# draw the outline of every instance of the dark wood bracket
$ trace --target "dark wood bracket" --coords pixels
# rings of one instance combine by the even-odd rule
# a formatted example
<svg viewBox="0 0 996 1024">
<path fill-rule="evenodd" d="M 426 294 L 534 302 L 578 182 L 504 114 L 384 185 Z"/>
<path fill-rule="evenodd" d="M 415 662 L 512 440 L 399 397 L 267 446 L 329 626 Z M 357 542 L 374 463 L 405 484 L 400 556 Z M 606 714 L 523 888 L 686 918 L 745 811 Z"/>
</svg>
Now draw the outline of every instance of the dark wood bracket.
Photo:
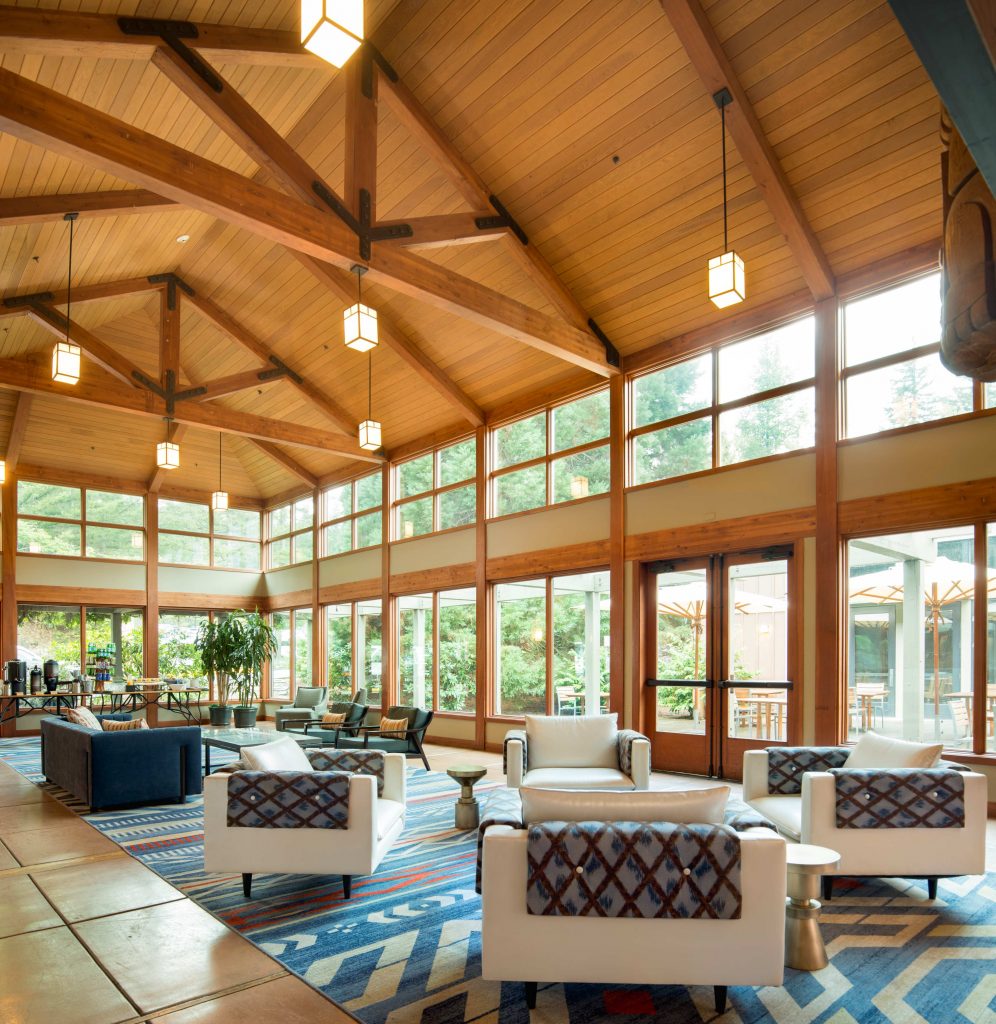
<svg viewBox="0 0 996 1024">
<path fill-rule="evenodd" d="M 3 305 L 8 308 L 26 305 L 34 306 L 40 303 L 49 303 L 55 298 L 52 292 L 40 292 L 21 296 L 12 296 L 3 300 Z"/>
<path fill-rule="evenodd" d="M 195 39 L 199 37 L 197 26 L 189 22 L 159 19 L 120 17 L 118 23 L 121 32 L 126 35 L 157 36 L 168 46 L 216 93 L 223 93 L 224 83 L 206 63 L 193 51 L 183 43 L 181 39 Z"/>
<path fill-rule="evenodd" d="M 167 284 L 167 307 L 171 311 L 176 310 L 176 292 L 178 288 L 193 298 L 195 290 L 187 284 L 176 274 L 170 272 L 148 276 L 147 280 L 152 284 Z"/>
<path fill-rule="evenodd" d="M 496 196 L 492 194 L 489 198 L 489 202 L 497 212 L 497 216 L 475 218 L 475 226 L 482 231 L 501 227 L 508 227 L 519 240 L 523 246 L 528 246 L 529 242 L 527 235 Z"/>
<path fill-rule="evenodd" d="M 269 360 L 275 367 L 275 371 L 261 371 L 260 376 L 260 380 L 268 380 L 275 379 L 280 376 L 286 376 L 296 384 L 302 384 L 303 378 L 283 362 L 278 356 L 271 354 Z"/>
<path fill-rule="evenodd" d="M 165 373 L 165 385 L 161 386 L 141 371 L 134 370 L 132 374 L 134 380 L 163 400 L 166 405 L 167 416 L 173 417 L 176 402 L 198 397 L 205 393 L 207 389 L 202 386 L 184 389 L 179 391 L 176 390 L 176 379 L 173 370 L 167 369 Z"/>
<path fill-rule="evenodd" d="M 602 344 L 606 353 L 606 360 L 608 364 L 617 367 L 621 365 L 620 355 L 618 351 L 593 318 L 588 318 L 588 324 L 589 328 Z"/>
</svg>

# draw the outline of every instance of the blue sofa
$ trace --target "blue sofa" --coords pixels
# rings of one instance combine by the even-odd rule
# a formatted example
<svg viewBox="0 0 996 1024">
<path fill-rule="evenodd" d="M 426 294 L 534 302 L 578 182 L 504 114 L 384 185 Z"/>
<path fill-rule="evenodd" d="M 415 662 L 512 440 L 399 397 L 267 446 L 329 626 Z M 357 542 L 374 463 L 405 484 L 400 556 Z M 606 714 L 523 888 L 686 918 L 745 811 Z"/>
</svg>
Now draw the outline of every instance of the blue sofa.
<svg viewBox="0 0 996 1024">
<path fill-rule="evenodd" d="M 42 770 L 47 780 L 61 787 L 88 804 L 92 810 L 131 805 L 167 802 L 183 802 L 187 796 L 202 793 L 200 728 L 196 726 L 102 732 L 71 723 L 61 718 L 46 718 L 41 723 Z M 125 713 L 97 717 L 126 720 L 132 717 Z"/>
</svg>

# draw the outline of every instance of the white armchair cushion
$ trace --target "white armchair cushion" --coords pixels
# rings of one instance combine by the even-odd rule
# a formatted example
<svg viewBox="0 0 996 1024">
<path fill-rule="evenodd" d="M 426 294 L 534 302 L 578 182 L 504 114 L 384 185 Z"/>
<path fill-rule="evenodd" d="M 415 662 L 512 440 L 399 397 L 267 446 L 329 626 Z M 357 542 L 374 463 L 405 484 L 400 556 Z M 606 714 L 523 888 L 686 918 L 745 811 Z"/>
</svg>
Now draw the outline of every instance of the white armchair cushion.
<svg viewBox="0 0 996 1024">
<path fill-rule="evenodd" d="M 730 789 L 726 785 L 697 790 L 683 791 L 616 792 L 543 789 L 528 786 L 520 789 L 523 821 L 527 824 L 548 821 L 624 821 L 643 822 L 664 821 L 676 823 L 722 823 Z"/>
<path fill-rule="evenodd" d="M 943 748 L 943 743 L 930 744 L 918 743 L 879 735 L 870 731 L 861 735 L 843 766 L 848 769 L 909 768 L 930 768 L 935 766 L 940 758 Z"/>
<path fill-rule="evenodd" d="M 521 785 L 552 789 L 576 789 L 631 790 L 635 788 L 632 780 L 617 768 L 548 768 L 530 769 L 522 778 Z M 509 776 L 509 786 L 513 785 Z"/>
<path fill-rule="evenodd" d="M 548 768 L 576 768 L 585 767 L 615 769 L 619 767 L 617 743 L 617 714 L 591 716 L 545 716 L 525 715 L 529 769 Z"/>
<path fill-rule="evenodd" d="M 249 770 L 262 771 L 300 771 L 309 772 L 313 771 L 311 764 L 301 746 L 288 736 L 269 743 L 243 748 L 241 755 Z"/>
</svg>

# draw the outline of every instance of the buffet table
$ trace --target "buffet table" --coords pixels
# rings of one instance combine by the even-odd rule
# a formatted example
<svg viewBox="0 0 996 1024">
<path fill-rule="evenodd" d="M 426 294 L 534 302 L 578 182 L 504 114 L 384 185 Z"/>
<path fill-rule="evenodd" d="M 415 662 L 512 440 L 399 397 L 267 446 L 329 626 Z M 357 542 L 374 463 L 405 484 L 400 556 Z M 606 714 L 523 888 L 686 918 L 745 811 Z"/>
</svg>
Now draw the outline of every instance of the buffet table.
<svg viewBox="0 0 996 1024">
<path fill-rule="evenodd" d="M 207 698 L 206 691 L 185 689 L 143 689 L 126 691 L 85 692 L 79 691 L 8 695 L 0 696 L 0 724 L 17 719 L 36 711 L 58 716 L 71 707 L 86 706 L 96 714 L 124 712 L 139 712 L 150 706 L 177 713 L 193 725 L 200 722 L 199 705 L 202 697 Z"/>
</svg>

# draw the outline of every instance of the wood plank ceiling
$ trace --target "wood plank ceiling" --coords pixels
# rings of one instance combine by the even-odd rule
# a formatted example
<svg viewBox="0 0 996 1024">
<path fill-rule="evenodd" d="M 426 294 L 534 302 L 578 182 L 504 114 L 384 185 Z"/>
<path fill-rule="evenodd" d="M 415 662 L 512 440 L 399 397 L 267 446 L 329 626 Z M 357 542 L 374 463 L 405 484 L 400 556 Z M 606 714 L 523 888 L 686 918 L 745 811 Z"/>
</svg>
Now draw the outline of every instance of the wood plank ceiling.
<svg viewBox="0 0 996 1024">
<path fill-rule="evenodd" d="M 708 91 L 658 0 L 509 0 L 367 0 L 367 32 L 445 136 L 513 215 L 562 281 L 625 357 L 670 336 L 722 320 L 705 295 L 705 262 L 721 245 L 719 118 Z M 941 213 L 937 96 L 885 0 L 705 0 L 704 13 L 835 276 L 938 239 Z M 74 288 L 171 271 L 206 295 L 357 421 L 366 417 L 367 361 L 341 345 L 341 301 L 280 244 L 179 205 L 163 211 L 80 217 L 74 244 Z M 1 38 L 0 66 L 271 187 L 275 182 L 147 60 L 110 57 L 81 43 L 68 55 L 48 44 Z M 599 377 L 464 318 L 375 284 L 363 294 L 486 415 L 527 393 Z M 341 195 L 344 184 L 345 75 L 330 68 L 217 63 L 214 68 Z M 152 444 L 164 430 L 157 420 L 41 396 L 32 405 L 21 462 L 143 481 L 152 475 Z M 460 213 L 471 207 L 383 99 L 379 106 L 376 214 L 378 221 Z M 749 307 L 805 289 L 801 268 L 735 147 L 729 147 L 730 240 L 748 263 Z M 382 420 L 388 452 L 435 431 L 471 429 L 458 410 L 384 344 L 373 353 L 374 415 Z M 0 198 L 132 189 L 132 183 L 8 134 L 0 134 Z M 68 225 L 57 220 L 0 226 L 0 296 L 65 289 Z M 157 378 L 159 291 L 75 304 L 72 318 Z M 556 318 L 558 311 L 501 239 L 418 250 L 419 256 Z M 195 384 L 252 369 L 260 362 L 188 302 L 182 304 L 180 379 Z M 207 0 L 149 0 L 141 15 L 296 32 L 298 6 L 291 0 L 254 5 Z M 299 390 L 283 379 L 215 400 L 213 406 L 329 431 L 329 419 Z M 225 435 L 226 483 L 233 492 L 268 499 L 301 481 L 247 439 Z M 217 434 L 195 426 L 185 435 L 183 464 L 169 482 L 206 491 L 216 487 Z M 0 317 L 0 359 L 47 355 L 53 336 L 26 315 Z M 287 447 L 294 460 L 317 477 L 364 465 L 330 452 Z M 43 6 L 116 15 L 133 13 L 126 1 L 96 0 Z M 14 393 L 0 389 L 0 438 L 8 431 Z"/>
</svg>

